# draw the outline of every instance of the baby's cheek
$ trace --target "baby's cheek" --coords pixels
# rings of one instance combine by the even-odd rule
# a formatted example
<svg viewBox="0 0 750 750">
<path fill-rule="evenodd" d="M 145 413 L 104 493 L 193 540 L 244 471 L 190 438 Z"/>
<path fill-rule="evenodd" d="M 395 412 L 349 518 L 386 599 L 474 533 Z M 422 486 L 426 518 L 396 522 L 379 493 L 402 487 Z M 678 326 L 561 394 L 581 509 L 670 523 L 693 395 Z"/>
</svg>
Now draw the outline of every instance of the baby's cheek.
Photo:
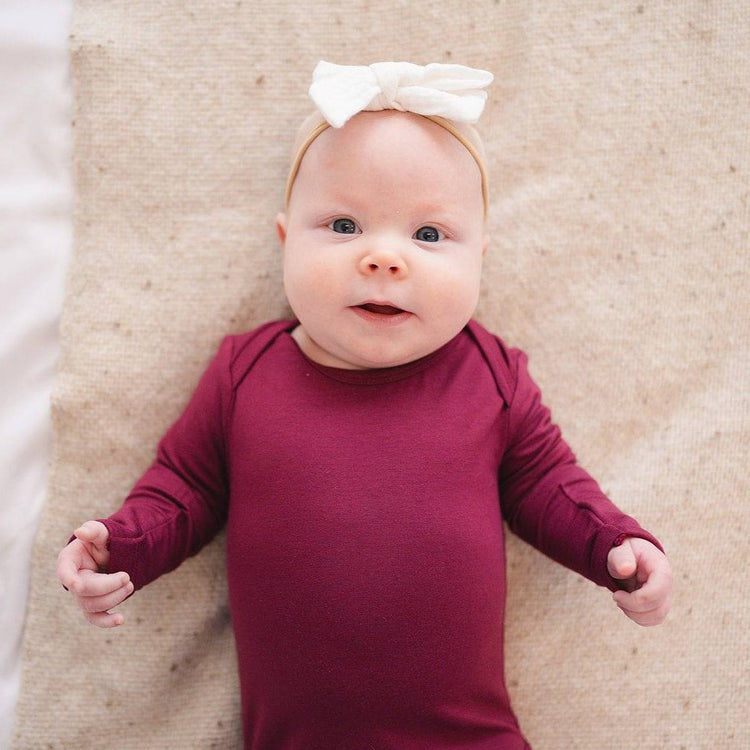
<svg viewBox="0 0 750 750">
<path fill-rule="evenodd" d="M 288 295 L 293 298 L 304 298 L 315 295 L 317 289 L 327 284 L 327 275 L 320 265 L 306 261 L 298 255 L 286 258 L 284 268 L 284 282 Z"/>
<path fill-rule="evenodd" d="M 445 317 L 456 317 L 461 318 L 472 314 L 478 301 L 480 288 L 479 275 L 472 273 L 457 274 L 446 279 L 436 279 L 427 291 L 433 305 L 439 308 Z"/>
<path fill-rule="evenodd" d="M 343 297 L 335 276 L 317 269 L 304 274 L 297 275 L 290 279 L 287 285 L 287 296 L 290 304 L 296 316 L 305 327 L 319 336 L 331 325 L 336 311 L 342 304 Z"/>
<path fill-rule="evenodd" d="M 334 273 L 322 268 L 318 268 L 306 275 L 302 286 L 307 299 L 313 301 L 317 304 L 322 304 L 333 301 L 337 296 L 341 296 L 341 292 L 340 285 Z"/>
</svg>

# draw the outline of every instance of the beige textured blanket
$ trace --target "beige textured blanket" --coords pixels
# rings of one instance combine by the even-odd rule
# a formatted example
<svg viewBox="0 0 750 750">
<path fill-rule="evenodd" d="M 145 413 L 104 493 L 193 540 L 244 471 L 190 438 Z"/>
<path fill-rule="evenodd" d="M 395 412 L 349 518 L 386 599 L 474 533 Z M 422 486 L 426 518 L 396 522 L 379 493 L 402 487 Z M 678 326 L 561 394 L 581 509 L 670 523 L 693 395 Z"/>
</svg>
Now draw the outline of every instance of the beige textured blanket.
<svg viewBox="0 0 750 750">
<path fill-rule="evenodd" d="M 509 341 L 526 349 L 554 414 L 580 458 L 618 503 L 662 539 L 676 569 L 674 613 L 661 629 L 643 630 L 620 615 L 607 594 L 513 540 L 509 559 L 508 681 L 523 728 L 536 749 L 750 748 L 750 629 L 748 456 L 750 399 L 749 211 L 750 191 L 750 5 L 744 0 L 552 0 L 273 2 L 238 0 L 79 0 L 74 20 L 76 239 L 64 316 L 63 353 L 53 410 L 56 435 L 50 495 L 36 547 L 15 748 L 236 748 L 239 741 L 237 688 L 220 541 L 126 603 L 127 626 L 107 633 L 87 626 L 53 577 L 56 552 L 78 522 L 113 510 L 149 461 L 161 432 L 178 414 L 220 337 L 285 313 L 273 219 L 281 203 L 286 161 L 296 125 L 309 109 L 305 91 L 317 59 L 353 64 L 384 59 L 459 62 L 492 70 L 497 77 L 481 128 L 487 142 L 492 186 L 490 250 L 478 318 Z"/>
</svg>

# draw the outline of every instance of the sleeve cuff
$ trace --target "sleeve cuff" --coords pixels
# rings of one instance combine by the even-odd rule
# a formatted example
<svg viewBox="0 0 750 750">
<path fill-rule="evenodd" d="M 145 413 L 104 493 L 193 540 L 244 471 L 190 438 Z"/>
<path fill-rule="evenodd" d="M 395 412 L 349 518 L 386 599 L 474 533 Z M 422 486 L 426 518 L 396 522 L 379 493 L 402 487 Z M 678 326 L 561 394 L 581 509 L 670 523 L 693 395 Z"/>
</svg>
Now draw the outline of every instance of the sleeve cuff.
<svg viewBox="0 0 750 750">
<path fill-rule="evenodd" d="M 632 527 L 612 526 L 604 526 L 600 529 L 592 554 L 592 570 L 597 571 L 598 577 L 593 579 L 595 583 L 603 586 L 614 592 L 622 589 L 621 583 L 610 575 L 608 571 L 607 560 L 610 550 L 614 547 L 619 546 L 628 538 L 641 538 L 653 544 L 664 553 L 663 546 L 655 537 L 643 529 L 633 521 Z"/>
</svg>

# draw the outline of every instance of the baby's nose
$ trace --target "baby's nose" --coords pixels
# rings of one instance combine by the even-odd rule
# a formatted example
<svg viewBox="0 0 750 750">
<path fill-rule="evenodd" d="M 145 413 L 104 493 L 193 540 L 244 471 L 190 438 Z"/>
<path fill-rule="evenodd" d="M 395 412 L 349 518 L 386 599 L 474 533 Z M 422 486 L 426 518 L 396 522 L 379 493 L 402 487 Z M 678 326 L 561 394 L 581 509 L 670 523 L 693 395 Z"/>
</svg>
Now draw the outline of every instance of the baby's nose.
<svg viewBox="0 0 750 750">
<path fill-rule="evenodd" d="M 401 254 L 393 250 L 382 248 L 368 251 L 360 260 L 359 267 L 360 273 L 368 276 L 380 274 L 388 276 L 396 279 L 405 277 L 408 273 L 408 269 L 405 260 Z"/>
</svg>

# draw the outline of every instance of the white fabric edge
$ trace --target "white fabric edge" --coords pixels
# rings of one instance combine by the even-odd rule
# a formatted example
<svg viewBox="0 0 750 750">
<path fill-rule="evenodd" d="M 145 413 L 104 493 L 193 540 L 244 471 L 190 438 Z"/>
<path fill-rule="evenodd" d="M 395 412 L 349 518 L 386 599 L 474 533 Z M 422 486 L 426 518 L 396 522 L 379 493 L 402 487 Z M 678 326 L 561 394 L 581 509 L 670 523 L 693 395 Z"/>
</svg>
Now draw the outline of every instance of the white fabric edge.
<svg viewBox="0 0 750 750">
<path fill-rule="evenodd" d="M 0 514 L 0 750 L 9 747 L 18 695 L 20 674 L 20 650 L 29 586 L 31 549 L 45 499 L 51 439 L 49 405 L 58 354 L 58 331 L 65 275 L 72 246 L 72 197 L 70 127 L 71 111 L 68 40 L 73 0 L 5 0 L 0 6 L 0 141 L 0 251 L 2 262 L 0 281 L 0 482 L 1 491 Z"/>
</svg>

